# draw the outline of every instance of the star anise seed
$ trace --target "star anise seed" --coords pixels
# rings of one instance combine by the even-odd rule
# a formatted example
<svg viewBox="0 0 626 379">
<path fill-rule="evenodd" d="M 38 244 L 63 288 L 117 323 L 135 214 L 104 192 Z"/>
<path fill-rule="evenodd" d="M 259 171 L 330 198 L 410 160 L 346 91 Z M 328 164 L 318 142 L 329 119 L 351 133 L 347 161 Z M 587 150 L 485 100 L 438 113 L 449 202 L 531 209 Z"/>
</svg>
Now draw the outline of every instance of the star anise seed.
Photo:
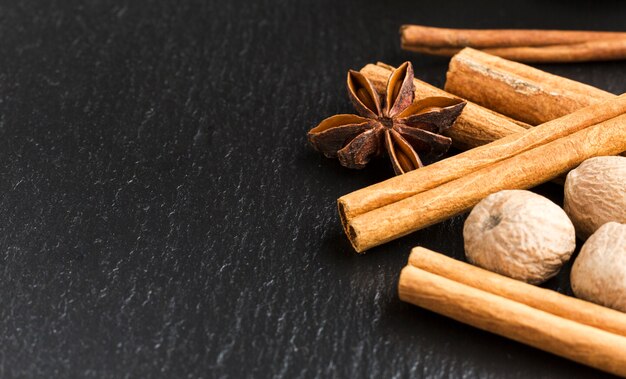
<svg viewBox="0 0 626 379">
<path fill-rule="evenodd" d="M 382 155 L 385 149 L 390 158 L 394 171 L 398 175 L 423 166 L 419 154 L 435 158 L 446 153 L 451 144 L 451 139 L 440 134 L 452 125 L 466 104 L 463 100 L 441 97 L 429 97 L 414 102 L 414 74 L 411 62 L 406 62 L 392 72 L 388 81 L 383 105 L 380 97 L 367 77 L 356 71 L 350 70 L 347 77 L 348 95 L 359 115 L 343 114 L 331 116 L 309 131 L 308 138 L 314 148 L 330 158 L 337 157 L 342 165 L 349 168 L 362 168 L 374 157 Z"/>
</svg>

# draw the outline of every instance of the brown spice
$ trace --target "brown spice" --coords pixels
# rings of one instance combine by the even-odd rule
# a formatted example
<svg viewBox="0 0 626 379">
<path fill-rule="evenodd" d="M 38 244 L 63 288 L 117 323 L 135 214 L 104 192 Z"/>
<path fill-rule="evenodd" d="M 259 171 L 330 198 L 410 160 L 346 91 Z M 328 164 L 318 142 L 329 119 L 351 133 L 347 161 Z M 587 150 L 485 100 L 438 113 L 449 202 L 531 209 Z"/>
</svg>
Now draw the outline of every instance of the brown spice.
<svg viewBox="0 0 626 379">
<path fill-rule="evenodd" d="M 548 199 L 533 192 L 525 190 L 504 190 L 492 194 L 483 199 L 474 207 L 465 221 L 463 232 L 465 255 L 470 263 L 497 273 L 533 284 L 539 284 L 556 275 L 560 270 L 564 263 L 568 261 L 576 247 L 576 234 L 572 222 L 562 208 Z"/>
<path fill-rule="evenodd" d="M 398 288 L 400 299 L 476 327 L 617 375 L 626 376 L 626 315 L 619 312 L 495 274 L 419 247 L 412 250 L 408 265 L 401 271 Z"/>
<path fill-rule="evenodd" d="M 569 114 L 587 106 L 615 98 L 616 95 L 583 83 L 548 73 L 521 63 L 511 61 L 470 48 L 465 48 L 451 59 L 445 86 L 445 90 L 513 118 L 518 119 L 533 125 L 544 123 Z M 626 156 L 626 152 L 620 154 Z"/>
<path fill-rule="evenodd" d="M 356 251 L 361 252 L 444 220 L 469 209 L 490 194 L 505 189 L 527 189 L 553 179 L 574 168 L 585 160 L 595 156 L 616 154 L 626 149 L 626 117 L 622 106 L 616 108 L 617 103 L 624 103 L 625 96 L 606 103 L 606 109 L 621 110 L 622 115 L 581 129 L 581 124 L 576 124 L 569 130 L 572 134 L 567 135 L 522 152 L 453 180 L 436 187 L 357 216 L 347 222 L 345 229 Z M 580 117 L 587 120 L 603 116 L 602 110 L 593 106 L 570 117 Z M 533 133 L 538 127 L 519 136 L 522 143 L 527 134 L 529 144 L 536 144 L 546 135 Z M 447 162 L 452 167 L 456 157 L 452 157 L 437 163 Z"/>
<path fill-rule="evenodd" d="M 614 156 L 590 158 L 568 174 L 565 184 L 563 208 L 575 226 L 578 237 L 584 240 L 605 224 L 609 222 L 617 222 L 626 224 L 626 157 Z"/>
<path fill-rule="evenodd" d="M 626 313 L 626 283 L 623 279 L 626 275 L 626 224 L 614 222 L 608 222 L 599 228 L 584 244 L 572 267 L 570 279 L 573 292 L 577 297 L 621 311 Z"/>
<path fill-rule="evenodd" d="M 415 247 L 409 257 L 408 265 L 412 266 L 442 277 L 494 294 L 561 317 L 626 337 L 626 314 L 556 292 L 506 277 L 447 256 L 421 247 Z"/>
<path fill-rule="evenodd" d="M 488 53 L 517 61 L 532 62 L 569 62 L 610 60 L 626 58 L 626 33 L 622 32 L 576 31 L 552 30 L 523 30 L 505 29 L 481 30 L 438 28 L 415 25 L 405 25 L 400 28 L 402 49 L 434 55 L 452 56 L 465 47 L 474 47 Z"/>
<path fill-rule="evenodd" d="M 414 102 L 413 68 L 410 62 L 406 62 L 391 74 L 387 83 L 384 102 L 381 101 L 371 82 L 361 73 L 354 71 L 348 72 L 347 85 L 350 98 L 359 115 L 340 114 L 327 118 L 309 132 L 308 137 L 312 145 L 328 157 L 337 157 L 341 164 L 349 168 L 362 168 L 374 157 L 382 154 L 385 149 L 391 160 L 394 170 L 397 175 L 422 167 L 422 162 L 418 153 L 436 158 L 446 152 L 451 144 L 451 139 L 439 134 L 444 130 L 450 127 L 461 112 L 465 104 L 462 100 L 440 97 L 428 97 Z"/>
<path fill-rule="evenodd" d="M 561 45 L 613 39 L 626 39 L 626 32 L 586 31 L 564 30 L 503 29 L 458 29 L 431 27 L 419 25 L 402 25 L 400 31 L 403 46 L 421 46 L 435 48 L 461 48 L 465 47 L 482 48 Z"/>
<path fill-rule="evenodd" d="M 454 147 L 464 150 L 483 145 L 511 134 L 523 131 L 531 126 L 523 122 L 518 121 L 468 101 L 465 107 L 454 124 L 442 133 L 451 138 Z M 386 84 L 394 67 L 380 62 L 366 65 L 360 71 L 372 84 L 377 91 L 384 95 L 386 91 Z M 429 97 L 444 97 L 465 100 L 422 81 L 414 78 L 415 98 L 419 100 Z"/>
<path fill-rule="evenodd" d="M 339 214 L 345 227 L 355 217 L 426 191 L 484 168 L 523 152 L 621 114 L 626 112 L 626 97 L 620 97 L 620 99 L 595 105 L 587 109 L 578 111 L 529 130 L 515 133 L 491 143 L 462 153 L 450 158 L 436 162 L 420 170 L 387 180 L 345 195 L 338 199 Z"/>
<path fill-rule="evenodd" d="M 518 47 L 488 48 L 480 49 L 480 51 L 515 61 L 531 63 L 566 63 L 596 61 L 600 61 L 619 60 L 626 59 L 626 40 L 611 40 L 607 41 L 594 41 L 577 44 L 565 45 Z M 451 57 L 463 49 L 461 48 L 443 48 L 416 47 L 407 49 L 413 51 L 431 55 L 435 55 Z"/>
<path fill-rule="evenodd" d="M 450 62 L 445 85 L 445 90 L 493 110 L 533 125 L 540 124 L 571 113 L 584 107 L 602 102 L 616 97 L 616 95 L 583 83 L 548 73 L 521 63 L 511 61 L 470 48 L 466 48 L 453 57 Z"/>
</svg>

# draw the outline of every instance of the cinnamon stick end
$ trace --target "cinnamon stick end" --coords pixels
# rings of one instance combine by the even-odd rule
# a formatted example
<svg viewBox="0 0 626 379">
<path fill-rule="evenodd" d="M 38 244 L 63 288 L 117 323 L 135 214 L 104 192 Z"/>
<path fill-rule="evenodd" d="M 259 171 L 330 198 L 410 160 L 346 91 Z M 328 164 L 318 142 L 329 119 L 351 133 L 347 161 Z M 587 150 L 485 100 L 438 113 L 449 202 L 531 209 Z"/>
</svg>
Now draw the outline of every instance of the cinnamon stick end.
<svg viewBox="0 0 626 379">
<path fill-rule="evenodd" d="M 345 227 L 345 232 L 354 249 L 357 253 L 362 254 L 367 250 L 367 247 L 363 246 L 358 236 L 358 234 L 355 228 L 349 223 L 347 223 Z"/>
<path fill-rule="evenodd" d="M 411 28 L 410 27 L 410 25 L 408 25 L 404 24 L 406 25 L 401 25 L 399 29 L 400 38 L 400 42 L 401 48 L 402 49 L 406 50 L 406 47 L 408 43 L 407 33 L 407 29 Z"/>
<path fill-rule="evenodd" d="M 348 235 L 348 228 L 349 220 L 351 219 L 348 206 L 342 196 L 342 198 L 337 199 L 338 214 L 339 212 L 340 219 L 344 230 Z"/>
<path fill-rule="evenodd" d="M 377 245 L 370 244 L 368 240 L 364 240 L 362 230 L 360 230 L 359 222 L 362 215 L 358 215 L 351 219 L 346 221 L 343 225 L 345 233 L 353 248 L 356 252 L 360 254 L 365 253 L 369 249 Z M 341 210 L 340 213 L 341 216 Z"/>
<path fill-rule="evenodd" d="M 365 252 L 366 249 L 362 248 L 358 240 L 357 233 L 356 229 L 351 225 L 351 220 L 358 215 L 350 213 L 350 208 L 347 201 L 342 197 L 337 200 L 337 205 L 341 223 L 345 233 L 355 251 L 360 254 Z"/>
<path fill-rule="evenodd" d="M 407 284 L 410 280 L 411 273 L 410 272 L 413 268 L 413 266 L 408 265 L 401 269 L 397 290 L 398 288 L 398 295 L 400 300 L 406 302 L 410 302 L 410 292 L 411 294 L 410 288 Z"/>
<path fill-rule="evenodd" d="M 420 267 L 418 263 L 420 259 L 421 258 L 419 257 L 425 253 L 429 253 L 430 251 L 420 246 L 415 246 L 411 251 L 408 260 L 407 265 L 418 267 Z"/>
</svg>

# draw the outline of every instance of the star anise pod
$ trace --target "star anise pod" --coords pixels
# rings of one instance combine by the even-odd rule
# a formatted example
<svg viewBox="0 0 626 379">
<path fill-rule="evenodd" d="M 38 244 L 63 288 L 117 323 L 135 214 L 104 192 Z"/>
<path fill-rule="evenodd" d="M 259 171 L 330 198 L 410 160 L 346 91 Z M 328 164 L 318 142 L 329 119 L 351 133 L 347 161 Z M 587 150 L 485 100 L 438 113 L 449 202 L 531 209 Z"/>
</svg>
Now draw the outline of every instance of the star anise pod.
<svg viewBox="0 0 626 379">
<path fill-rule="evenodd" d="M 308 138 L 314 148 L 330 158 L 337 157 L 342 165 L 349 168 L 362 168 L 374 157 L 382 155 L 385 149 L 390 158 L 395 172 L 398 175 L 423 166 L 419 154 L 433 158 L 441 156 L 449 149 L 452 141 L 439 133 L 451 126 L 464 108 L 466 102 L 456 99 L 441 97 L 430 97 L 414 102 L 414 74 L 411 62 L 406 62 L 392 72 L 388 81 L 383 103 L 370 81 L 361 73 L 351 70 L 347 77 L 348 94 L 358 114 L 339 114 L 325 119 L 317 126 L 309 131 Z"/>
</svg>

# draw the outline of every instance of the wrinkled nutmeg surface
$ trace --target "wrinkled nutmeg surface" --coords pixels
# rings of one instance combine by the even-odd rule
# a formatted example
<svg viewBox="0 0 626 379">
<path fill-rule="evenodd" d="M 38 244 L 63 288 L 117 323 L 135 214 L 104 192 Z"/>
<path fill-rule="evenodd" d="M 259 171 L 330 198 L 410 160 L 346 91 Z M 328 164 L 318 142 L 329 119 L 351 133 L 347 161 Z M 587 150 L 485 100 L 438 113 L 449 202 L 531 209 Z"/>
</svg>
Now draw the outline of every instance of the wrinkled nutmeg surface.
<svg viewBox="0 0 626 379">
<path fill-rule="evenodd" d="M 564 209 L 574 224 L 579 237 L 586 239 L 600 227 L 608 222 L 626 223 L 626 157 L 618 156 L 604 156 L 589 159 L 585 161 L 577 168 L 571 171 L 567 176 L 565 184 Z"/>
<path fill-rule="evenodd" d="M 570 257 L 575 248 L 575 233 L 574 226 L 561 208 L 549 200 L 530 191 L 516 190 L 506 190 L 492 194 L 484 199 L 472 210 L 465 223 L 463 231 L 466 255 L 469 262 L 481 267 L 516 279 L 535 284 L 541 283 L 557 274 L 562 266 Z"/>
<path fill-rule="evenodd" d="M 572 268 L 571 277 L 572 290 L 577 297 L 615 309 L 626 312 L 626 224 L 611 222 L 599 228 L 584 244 Z"/>
</svg>

